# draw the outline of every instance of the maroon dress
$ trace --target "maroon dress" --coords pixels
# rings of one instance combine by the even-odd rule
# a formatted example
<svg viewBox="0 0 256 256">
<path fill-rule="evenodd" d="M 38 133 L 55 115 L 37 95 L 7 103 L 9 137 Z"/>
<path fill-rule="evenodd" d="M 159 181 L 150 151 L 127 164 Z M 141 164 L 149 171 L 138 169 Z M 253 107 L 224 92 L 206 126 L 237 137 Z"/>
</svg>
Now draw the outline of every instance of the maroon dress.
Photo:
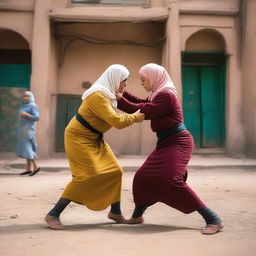
<svg viewBox="0 0 256 256">
<path fill-rule="evenodd" d="M 143 164 L 136 173 L 133 182 L 133 192 L 135 205 L 140 206 L 153 204 L 157 202 L 162 202 L 182 212 L 187 214 L 199 209 L 205 205 L 190 187 L 186 184 L 187 174 L 187 166 L 192 154 L 194 145 L 192 136 L 189 131 L 183 130 L 165 139 L 158 143 L 155 150 L 151 153 Z M 128 113 L 133 113 L 139 109 L 145 114 L 145 120 L 151 120 L 151 127 L 154 133 L 174 127 L 183 122 L 183 117 L 181 108 L 175 95 L 167 88 L 158 93 L 151 102 L 138 98 L 127 92 L 123 92 L 123 98 L 118 101 L 118 108 Z"/>
</svg>

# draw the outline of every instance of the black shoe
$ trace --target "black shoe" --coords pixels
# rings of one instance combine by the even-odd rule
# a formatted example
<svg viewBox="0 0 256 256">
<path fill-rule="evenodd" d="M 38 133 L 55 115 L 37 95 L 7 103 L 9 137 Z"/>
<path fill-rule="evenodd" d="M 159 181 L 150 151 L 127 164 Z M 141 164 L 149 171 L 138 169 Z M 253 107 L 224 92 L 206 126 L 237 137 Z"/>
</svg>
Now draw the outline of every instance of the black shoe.
<svg viewBox="0 0 256 256">
<path fill-rule="evenodd" d="M 33 176 L 40 171 L 40 166 L 38 169 L 30 173 L 29 176 Z"/>
<path fill-rule="evenodd" d="M 33 172 L 31 171 L 25 171 L 21 173 L 18 175 L 23 175 L 30 174 Z"/>
</svg>

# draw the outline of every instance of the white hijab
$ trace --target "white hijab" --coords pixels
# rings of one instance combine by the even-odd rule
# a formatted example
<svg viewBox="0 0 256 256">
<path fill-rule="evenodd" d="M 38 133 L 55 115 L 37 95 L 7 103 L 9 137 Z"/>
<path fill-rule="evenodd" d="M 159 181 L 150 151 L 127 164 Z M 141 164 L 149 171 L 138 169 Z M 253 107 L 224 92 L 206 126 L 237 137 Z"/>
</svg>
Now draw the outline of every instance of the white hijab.
<svg viewBox="0 0 256 256">
<path fill-rule="evenodd" d="M 29 95 L 30 99 L 29 97 L 29 103 L 32 103 L 30 102 L 35 103 L 35 99 L 33 93 L 30 91 L 25 91 L 24 95 L 25 93 L 25 95 Z"/>
<path fill-rule="evenodd" d="M 85 91 L 84 92 L 82 96 L 82 100 L 86 99 L 88 96 L 97 91 L 100 91 L 104 93 L 110 98 L 112 106 L 115 108 L 117 107 L 117 100 L 115 94 L 119 87 L 121 82 L 128 78 L 129 74 L 129 73 L 128 69 L 124 66 L 119 64 L 114 64 L 109 66 L 89 89 Z"/>
</svg>

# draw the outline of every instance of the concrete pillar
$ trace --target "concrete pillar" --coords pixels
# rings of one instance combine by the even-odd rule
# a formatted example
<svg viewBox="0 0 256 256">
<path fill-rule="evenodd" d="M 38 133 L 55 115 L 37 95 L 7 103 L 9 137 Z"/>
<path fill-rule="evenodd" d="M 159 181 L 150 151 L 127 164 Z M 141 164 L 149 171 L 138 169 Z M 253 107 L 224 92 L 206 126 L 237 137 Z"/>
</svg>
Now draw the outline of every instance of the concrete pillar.
<svg viewBox="0 0 256 256">
<path fill-rule="evenodd" d="M 249 155 L 255 157 L 256 155 L 256 92 L 256 87 L 255 83 L 256 79 L 256 74 L 255 70 L 256 64 L 256 26 L 256 18 L 255 14 L 256 6 L 256 1 L 252 0 L 244 1 L 243 20 L 242 29 L 243 27 L 243 91 L 243 100 L 242 104 L 243 108 L 243 123 L 246 137 L 245 152 Z"/>
<path fill-rule="evenodd" d="M 36 0 L 34 10 L 34 21 L 32 43 L 32 64 L 31 87 L 31 91 L 34 93 L 36 102 L 39 108 L 40 114 L 40 119 L 37 125 L 37 142 L 39 147 L 38 154 L 39 158 L 46 158 L 49 154 L 50 143 L 51 139 L 49 135 L 50 117 L 50 104 L 49 81 L 49 71 L 48 64 L 49 66 L 50 48 L 50 24 L 48 12 L 49 10 L 49 4 L 48 0 Z"/>
<path fill-rule="evenodd" d="M 179 14 L 179 8 L 177 0 L 170 0 L 169 3 L 169 16 L 166 27 L 166 33 L 167 39 L 165 53 L 166 54 L 165 59 L 166 67 L 177 89 L 178 93 L 178 97 L 181 103 L 182 96 L 182 92 L 181 71 L 181 58 L 180 41 L 180 37 Z"/>
<path fill-rule="evenodd" d="M 245 139 L 243 126 L 242 121 L 242 84 L 243 86 L 242 77 L 242 69 L 241 65 L 238 40 L 239 40 L 238 31 L 234 31 L 233 37 L 234 49 L 234 54 L 229 57 L 228 62 L 227 88 L 227 96 L 226 107 L 227 111 L 226 124 L 226 137 L 227 137 L 226 141 L 227 145 L 226 146 L 228 154 L 234 156 L 239 156 L 243 154 L 244 150 L 244 141 Z"/>
</svg>

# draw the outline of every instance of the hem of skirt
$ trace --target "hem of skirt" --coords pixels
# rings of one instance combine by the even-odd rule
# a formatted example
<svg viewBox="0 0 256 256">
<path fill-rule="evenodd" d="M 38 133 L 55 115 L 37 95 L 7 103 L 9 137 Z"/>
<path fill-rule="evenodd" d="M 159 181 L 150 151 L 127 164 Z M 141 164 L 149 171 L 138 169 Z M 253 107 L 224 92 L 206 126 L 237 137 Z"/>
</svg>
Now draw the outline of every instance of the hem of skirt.
<svg viewBox="0 0 256 256">
<path fill-rule="evenodd" d="M 24 156 L 17 154 L 16 154 L 18 157 L 27 159 L 32 160 L 36 160 L 37 158 L 37 156 L 33 157 L 35 158 L 29 158 L 31 157 Z"/>
<path fill-rule="evenodd" d="M 153 201 L 155 202 L 153 204 L 158 203 L 162 203 L 167 205 L 172 208 L 177 210 L 185 214 L 189 214 L 195 211 L 197 211 L 201 208 L 205 206 L 206 205 L 202 205 L 189 210 L 182 210 L 172 206 L 166 202 L 160 201 L 161 200 L 157 201 Z M 148 202 L 143 201 L 145 202 L 138 204 L 139 203 L 135 203 L 135 206 L 138 207 L 149 204 L 152 204 L 152 201 L 151 202 L 147 201 Z"/>
<path fill-rule="evenodd" d="M 68 199 L 75 203 L 80 205 L 84 205 L 86 207 L 90 210 L 97 211 L 102 211 L 109 207 L 112 204 L 119 201 L 121 200 L 114 200 L 114 202 L 108 203 L 110 204 L 104 206 L 100 208 L 96 208 L 92 207 L 89 205 L 85 203 L 73 200 L 73 199 L 66 196 L 60 196 L 63 198 Z"/>
</svg>

